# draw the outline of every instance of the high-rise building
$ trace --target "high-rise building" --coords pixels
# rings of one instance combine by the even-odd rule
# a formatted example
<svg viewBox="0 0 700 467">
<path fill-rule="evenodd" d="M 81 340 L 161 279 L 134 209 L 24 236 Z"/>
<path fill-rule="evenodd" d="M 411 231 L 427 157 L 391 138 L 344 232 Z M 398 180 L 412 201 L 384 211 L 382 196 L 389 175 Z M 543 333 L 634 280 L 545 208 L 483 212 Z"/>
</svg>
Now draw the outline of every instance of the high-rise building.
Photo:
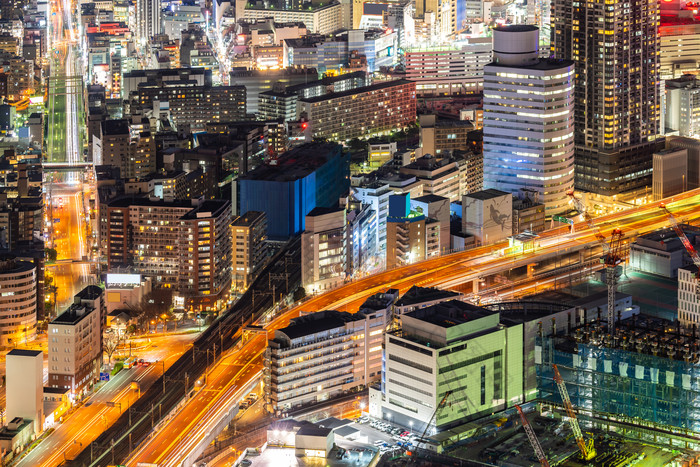
<svg viewBox="0 0 700 467">
<path fill-rule="evenodd" d="M 184 299 L 188 311 L 216 311 L 226 303 L 231 283 L 231 205 L 229 200 L 205 200 L 194 206 L 191 200 L 166 202 L 139 198 L 123 197 L 110 202 L 101 215 L 100 234 L 109 269 L 125 267 L 152 278 L 156 287 L 175 289 Z"/>
<path fill-rule="evenodd" d="M 552 0 L 552 29 L 551 52 L 555 58 L 573 60 L 576 66 L 575 89 L 575 146 L 576 186 L 581 189 L 605 195 L 613 195 L 646 187 L 651 184 L 652 155 L 657 148 L 655 143 L 659 134 L 660 105 L 659 90 L 659 37 L 657 33 L 659 18 L 659 2 L 655 0 L 641 0 L 633 2 L 578 2 L 573 4 L 568 0 Z"/>
<path fill-rule="evenodd" d="M 692 265 L 678 269 L 678 289 L 677 293 L 678 309 L 678 319 L 681 324 L 686 327 L 698 326 L 700 322 L 700 298 L 698 295 L 698 269 L 696 265 Z"/>
<path fill-rule="evenodd" d="M 136 0 L 136 23 L 137 27 L 136 32 L 137 39 L 143 42 L 149 41 L 155 35 L 160 34 L 162 29 L 161 6 L 161 2 L 158 0 Z"/>
<path fill-rule="evenodd" d="M 574 187 L 574 63 L 570 60 L 538 59 L 538 30 L 535 26 L 517 25 L 496 28 L 493 32 L 494 42 L 494 61 L 484 68 L 484 108 L 483 117 L 484 147 L 484 186 L 518 194 L 524 189 L 536 191 L 549 216 L 569 209 L 567 192 Z"/>
</svg>

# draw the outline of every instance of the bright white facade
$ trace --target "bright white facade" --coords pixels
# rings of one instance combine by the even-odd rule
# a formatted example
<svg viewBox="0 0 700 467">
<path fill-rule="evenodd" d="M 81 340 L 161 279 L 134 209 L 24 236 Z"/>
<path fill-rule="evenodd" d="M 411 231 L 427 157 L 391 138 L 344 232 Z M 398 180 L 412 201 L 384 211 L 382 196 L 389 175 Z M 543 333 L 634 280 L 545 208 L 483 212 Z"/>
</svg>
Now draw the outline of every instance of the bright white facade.
<svg viewBox="0 0 700 467">
<path fill-rule="evenodd" d="M 43 351 L 15 349 L 6 354 L 6 409 L 5 420 L 12 420 L 17 417 L 34 421 L 34 429 L 35 433 L 41 432 L 43 427 Z"/>
<path fill-rule="evenodd" d="M 483 117 L 484 145 L 484 188 L 493 188 L 517 194 L 523 189 L 536 190 L 539 194 L 539 202 L 544 204 L 547 216 L 569 210 L 567 192 L 574 187 L 574 65 L 572 61 L 538 59 L 538 30 L 533 26 L 511 26 L 494 29 L 494 61 L 484 68 L 484 106 Z"/>
<path fill-rule="evenodd" d="M 266 354 L 269 381 L 265 383 L 273 408 L 282 411 L 305 404 L 324 401 L 357 386 L 363 386 L 380 379 L 382 364 L 382 344 L 385 327 L 391 318 L 389 308 L 377 310 L 364 309 L 357 313 L 326 311 L 304 315 L 293 320 L 288 327 L 275 331 L 275 338 L 269 342 Z"/>
<path fill-rule="evenodd" d="M 302 234 L 301 266 L 302 272 L 302 286 L 308 291 L 326 290 L 342 285 L 347 273 L 346 213 L 344 208 L 315 208 L 305 218 L 305 230 Z"/>
<path fill-rule="evenodd" d="M 681 325 L 688 327 L 696 326 L 700 325 L 700 299 L 698 296 L 698 283 L 697 276 L 698 268 L 694 265 L 678 269 L 678 319 Z"/>
</svg>

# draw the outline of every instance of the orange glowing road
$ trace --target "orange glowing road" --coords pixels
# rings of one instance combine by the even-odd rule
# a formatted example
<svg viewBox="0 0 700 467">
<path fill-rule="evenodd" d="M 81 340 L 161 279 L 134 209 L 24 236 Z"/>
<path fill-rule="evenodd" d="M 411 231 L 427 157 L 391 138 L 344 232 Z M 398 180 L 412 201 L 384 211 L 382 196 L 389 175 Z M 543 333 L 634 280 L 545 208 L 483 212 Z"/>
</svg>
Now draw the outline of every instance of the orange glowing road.
<svg viewBox="0 0 700 467">
<path fill-rule="evenodd" d="M 150 463 L 162 466 L 176 465 L 189 454 L 210 430 L 210 423 L 214 424 L 230 409 L 230 403 L 247 395 L 247 389 L 252 382 L 260 377 L 263 367 L 262 354 L 266 345 L 265 337 L 257 334 L 237 351 L 225 355 L 208 374 L 208 381 L 189 401 L 186 406 L 169 421 L 159 428 L 156 433 L 131 456 L 126 465 L 136 465 L 140 463 Z M 195 388 L 201 387 L 198 383 Z"/>
<path fill-rule="evenodd" d="M 414 285 L 430 286 L 456 282 L 486 274 L 509 270 L 516 260 L 512 255 L 502 257 L 496 254 L 508 244 L 502 243 L 435 258 L 364 278 L 308 300 L 301 305 L 282 313 L 265 327 L 271 337 L 275 329 L 287 326 L 291 318 L 298 316 L 300 311 L 317 311 L 327 309 L 335 309 L 355 312 L 368 297 L 378 292 L 383 292 L 390 288 L 398 288 L 402 294 Z M 240 388 L 246 385 L 254 375 L 267 342 L 261 338 L 251 339 L 241 350 L 234 350 L 211 370 L 211 386 L 209 390 L 200 392 L 173 420 L 181 420 L 165 427 L 142 446 L 129 460 L 127 465 L 134 466 L 139 462 L 163 463 L 169 465 L 186 460 L 193 449 L 193 442 L 187 443 L 189 437 L 196 442 L 197 434 L 189 431 L 213 412 L 209 409 L 228 403 L 231 395 L 220 380 L 221 378 Z M 605 235 L 614 227 L 619 227 L 630 237 L 667 226 L 666 215 L 658 208 L 659 202 L 600 217 L 595 220 Z M 540 235 L 540 247 L 533 253 L 517 255 L 518 262 L 533 263 L 542 257 L 570 247 L 597 246 L 597 241 L 584 222 L 575 224 L 576 233 L 568 233 L 568 227 L 562 227 L 544 232 Z M 700 188 L 663 201 L 678 218 L 700 218 Z M 240 373 L 247 364 L 251 370 L 244 376 Z"/>
</svg>

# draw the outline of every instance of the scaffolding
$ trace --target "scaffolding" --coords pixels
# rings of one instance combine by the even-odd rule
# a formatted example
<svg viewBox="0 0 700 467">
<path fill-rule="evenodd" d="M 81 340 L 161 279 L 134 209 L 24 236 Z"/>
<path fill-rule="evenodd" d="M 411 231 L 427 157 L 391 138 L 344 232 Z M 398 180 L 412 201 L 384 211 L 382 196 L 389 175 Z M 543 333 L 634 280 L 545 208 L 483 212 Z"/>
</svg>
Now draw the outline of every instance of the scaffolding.
<svg viewBox="0 0 700 467">
<path fill-rule="evenodd" d="M 624 320 L 612 338 L 604 332 L 593 332 L 594 326 L 583 326 L 566 335 L 536 338 L 536 364 L 539 397 L 541 402 L 560 408 L 564 405 L 556 385 L 552 364 L 556 364 L 567 387 L 571 401 L 581 419 L 593 425 L 609 427 L 613 425 L 637 427 L 641 430 L 660 432 L 662 438 L 684 440 L 674 445 L 700 446 L 700 370 L 695 333 L 690 333 L 666 324 L 651 328 L 650 323 Z"/>
</svg>

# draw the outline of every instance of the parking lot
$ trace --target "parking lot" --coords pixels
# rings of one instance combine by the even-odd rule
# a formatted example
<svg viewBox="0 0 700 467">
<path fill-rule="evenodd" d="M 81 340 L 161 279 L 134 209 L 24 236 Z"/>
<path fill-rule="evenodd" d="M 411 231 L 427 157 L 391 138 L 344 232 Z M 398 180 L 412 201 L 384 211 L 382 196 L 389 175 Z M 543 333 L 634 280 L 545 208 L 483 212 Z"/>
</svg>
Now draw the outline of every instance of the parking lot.
<svg viewBox="0 0 700 467">
<path fill-rule="evenodd" d="M 371 419 L 368 415 L 364 415 L 357 419 L 353 427 L 362 433 L 362 437 L 367 439 L 367 444 L 375 447 L 382 453 L 390 451 L 413 448 L 420 435 L 415 432 L 390 423 L 384 420 Z"/>
</svg>

